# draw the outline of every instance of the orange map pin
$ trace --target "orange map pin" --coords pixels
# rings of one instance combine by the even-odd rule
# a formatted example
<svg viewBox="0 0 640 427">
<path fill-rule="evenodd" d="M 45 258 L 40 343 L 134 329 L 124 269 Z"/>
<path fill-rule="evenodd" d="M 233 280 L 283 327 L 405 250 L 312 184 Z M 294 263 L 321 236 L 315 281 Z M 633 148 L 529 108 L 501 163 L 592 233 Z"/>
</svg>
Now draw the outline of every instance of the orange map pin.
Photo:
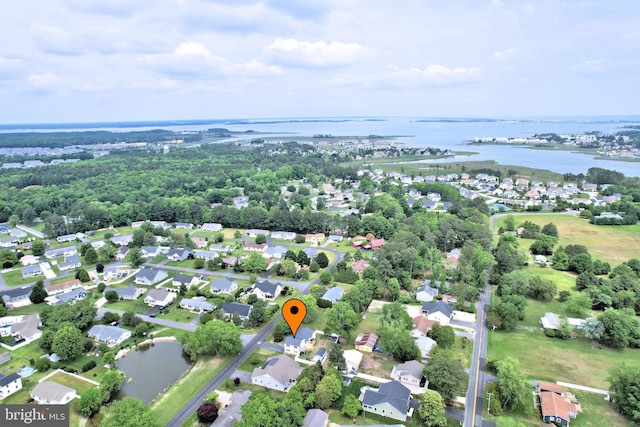
<svg viewBox="0 0 640 427">
<path fill-rule="evenodd" d="M 298 329 L 305 317 L 307 312 L 307 308 L 303 301 L 296 299 L 290 299 L 285 302 L 282 307 L 282 313 L 283 317 L 289 326 L 293 334 L 294 339 Z"/>
</svg>

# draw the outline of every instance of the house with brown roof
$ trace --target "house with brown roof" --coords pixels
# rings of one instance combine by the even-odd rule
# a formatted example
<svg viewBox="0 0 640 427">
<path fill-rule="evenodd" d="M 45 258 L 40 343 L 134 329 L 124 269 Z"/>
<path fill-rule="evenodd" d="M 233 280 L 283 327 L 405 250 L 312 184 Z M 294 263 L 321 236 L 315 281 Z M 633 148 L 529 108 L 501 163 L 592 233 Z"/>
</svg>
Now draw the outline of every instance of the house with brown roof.
<svg viewBox="0 0 640 427">
<path fill-rule="evenodd" d="M 375 333 L 366 333 L 357 336 L 355 340 L 355 349 L 358 350 L 371 353 L 379 339 L 379 336 Z"/>
<path fill-rule="evenodd" d="M 576 418 L 577 414 L 579 411 L 579 407 L 568 399 L 552 391 L 544 391 L 539 393 L 540 399 L 540 404 L 543 420 L 552 422 L 567 427 L 570 425 L 570 420 Z"/>
<path fill-rule="evenodd" d="M 363 247 L 366 249 L 374 250 L 374 251 L 379 249 L 380 248 L 386 243 L 384 238 L 380 238 L 382 239 L 376 239 L 372 240 L 366 245 Z"/>
<path fill-rule="evenodd" d="M 366 260 L 362 260 L 354 262 L 353 261 L 352 267 L 353 271 L 360 274 L 361 273 L 368 267 L 370 266 L 370 262 Z"/>
<path fill-rule="evenodd" d="M 564 394 L 562 386 L 553 383 L 541 381 L 539 381 L 536 387 L 536 392 L 540 393 L 548 391 L 551 392 L 558 394 L 559 396 L 563 396 Z"/>
<path fill-rule="evenodd" d="M 434 323 L 438 323 L 437 321 L 428 319 L 424 316 L 420 315 L 413 318 L 413 328 L 411 332 L 412 337 L 415 339 L 426 336 L 428 331 L 430 330 Z"/>
<path fill-rule="evenodd" d="M 244 243 L 244 249 L 245 251 L 254 252 L 259 252 L 261 253 L 265 251 L 268 247 L 269 246 L 265 243 L 261 244 L 249 243 Z"/>
<path fill-rule="evenodd" d="M 259 368 L 255 368 L 251 376 L 251 380 L 252 384 L 258 385 L 283 392 L 287 392 L 295 383 L 302 370 L 298 363 L 286 355 L 281 355 L 267 360 L 263 366 Z"/>
</svg>

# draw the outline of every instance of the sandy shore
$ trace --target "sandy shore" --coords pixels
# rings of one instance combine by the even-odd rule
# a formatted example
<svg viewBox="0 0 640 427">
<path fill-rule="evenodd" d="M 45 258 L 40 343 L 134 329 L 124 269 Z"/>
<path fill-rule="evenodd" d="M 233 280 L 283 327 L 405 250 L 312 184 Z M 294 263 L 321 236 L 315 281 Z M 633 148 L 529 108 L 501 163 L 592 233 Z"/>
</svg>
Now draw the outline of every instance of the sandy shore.
<svg viewBox="0 0 640 427">
<path fill-rule="evenodd" d="M 121 350 L 116 354 L 115 359 L 118 360 L 123 357 L 130 352 L 135 350 L 137 347 L 142 346 L 153 343 L 160 342 L 179 342 L 178 338 L 172 337 L 161 337 L 157 338 L 154 338 L 143 341 L 135 346 Z"/>
</svg>

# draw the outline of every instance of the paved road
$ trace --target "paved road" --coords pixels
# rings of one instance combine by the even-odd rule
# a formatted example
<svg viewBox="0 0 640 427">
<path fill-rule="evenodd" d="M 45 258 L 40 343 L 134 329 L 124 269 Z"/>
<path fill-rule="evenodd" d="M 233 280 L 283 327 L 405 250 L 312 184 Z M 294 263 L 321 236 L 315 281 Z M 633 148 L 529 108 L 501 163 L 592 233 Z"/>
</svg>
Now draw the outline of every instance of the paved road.
<svg viewBox="0 0 640 427">
<path fill-rule="evenodd" d="M 142 319 L 147 322 L 152 323 L 163 326 L 189 331 L 195 331 L 197 326 L 196 324 L 179 322 L 170 320 L 146 316 L 141 314 L 135 314 Z M 101 319 L 105 312 L 113 312 L 118 313 L 121 317 L 124 313 L 124 310 L 115 309 L 106 307 L 99 307 L 96 315 L 95 320 Z"/>
<path fill-rule="evenodd" d="M 272 332 L 275 323 L 283 317 L 279 313 L 252 339 L 245 345 L 239 354 L 235 357 L 188 402 L 164 427 L 180 427 L 192 413 L 196 411 L 208 393 L 219 387 L 225 379 L 230 378 L 233 373 L 238 369 L 239 365 L 247 359 L 265 340 Z M 308 283 L 301 289 L 301 295 L 308 294 L 310 287 L 320 282 L 318 278 Z M 338 251 L 327 249 L 335 254 L 336 258 L 328 268 L 338 263 L 342 258 L 342 254 Z"/>
<path fill-rule="evenodd" d="M 34 235 L 39 238 L 43 239 L 45 238 L 44 234 L 34 229 L 21 224 L 17 224 L 16 227 L 17 228 L 21 230 Z"/>
</svg>

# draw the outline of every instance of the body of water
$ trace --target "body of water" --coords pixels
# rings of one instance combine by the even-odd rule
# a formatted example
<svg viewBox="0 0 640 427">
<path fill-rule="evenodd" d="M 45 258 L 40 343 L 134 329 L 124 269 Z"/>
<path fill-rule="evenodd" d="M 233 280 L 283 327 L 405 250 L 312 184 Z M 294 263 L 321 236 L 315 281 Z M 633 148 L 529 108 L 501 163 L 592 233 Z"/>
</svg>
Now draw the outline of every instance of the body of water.
<svg viewBox="0 0 640 427">
<path fill-rule="evenodd" d="M 0 125 L 0 132 L 38 132 L 92 130 L 126 131 L 156 129 L 160 128 L 176 131 L 187 131 L 204 130 L 215 127 L 240 132 L 251 130 L 262 133 L 270 133 L 269 137 L 293 138 L 297 136 L 311 136 L 315 134 L 330 134 L 336 136 L 362 136 L 371 135 L 398 136 L 398 141 L 410 147 L 430 147 L 460 151 L 475 151 L 478 155 L 460 156 L 444 160 L 450 162 L 494 160 L 501 164 L 545 169 L 560 173 L 586 173 L 589 167 L 599 167 L 616 170 L 628 176 L 640 176 L 640 163 L 596 159 L 591 155 L 561 151 L 535 150 L 518 147 L 491 145 L 466 145 L 473 139 L 479 137 L 528 137 L 541 133 L 578 134 L 594 131 L 613 133 L 622 130 L 625 125 L 640 125 L 640 116 L 612 116 L 608 117 L 568 117 L 497 119 L 387 118 L 258 119 L 254 120 L 168 121 L 152 123 L 142 122 L 135 123 L 89 124 L 96 126 L 66 124 L 57 128 L 53 125 L 24 125 L 12 129 L 11 125 Z M 249 134 L 238 137 L 245 139 L 256 138 Z"/>
<path fill-rule="evenodd" d="M 125 357 L 117 360 L 117 368 L 125 373 L 126 379 L 116 398 L 127 396 L 141 399 L 145 405 L 149 403 L 173 383 L 177 381 L 180 377 L 191 365 L 189 358 L 183 354 L 181 344 L 172 342 L 159 342 L 152 346 L 128 353 Z"/>
</svg>

